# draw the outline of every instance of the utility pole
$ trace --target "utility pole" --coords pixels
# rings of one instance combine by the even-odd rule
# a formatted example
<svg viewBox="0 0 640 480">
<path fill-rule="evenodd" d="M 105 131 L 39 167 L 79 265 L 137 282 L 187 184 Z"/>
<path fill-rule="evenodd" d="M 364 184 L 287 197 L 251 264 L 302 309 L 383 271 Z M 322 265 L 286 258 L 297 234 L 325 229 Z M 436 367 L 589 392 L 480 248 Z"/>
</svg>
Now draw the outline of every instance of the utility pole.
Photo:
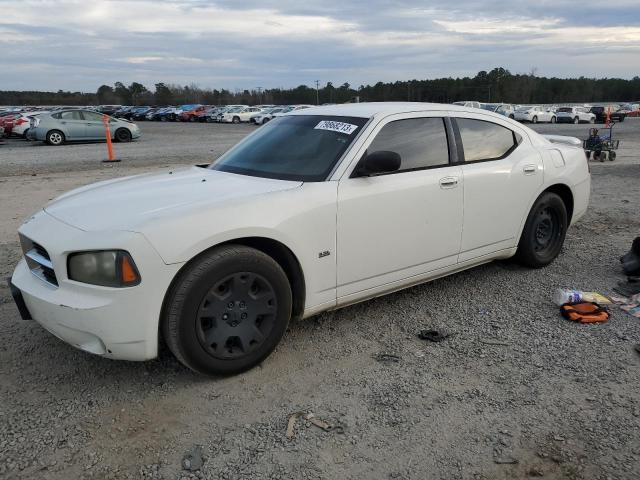
<svg viewBox="0 0 640 480">
<path fill-rule="evenodd" d="M 315 80 L 316 88 L 316 105 L 319 105 L 319 80 Z"/>
<path fill-rule="evenodd" d="M 259 87 L 261 86 L 255 88 L 258 90 L 258 103 L 261 104 L 262 104 L 262 98 L 261 94 L 263 87 Z"/>
</svg>

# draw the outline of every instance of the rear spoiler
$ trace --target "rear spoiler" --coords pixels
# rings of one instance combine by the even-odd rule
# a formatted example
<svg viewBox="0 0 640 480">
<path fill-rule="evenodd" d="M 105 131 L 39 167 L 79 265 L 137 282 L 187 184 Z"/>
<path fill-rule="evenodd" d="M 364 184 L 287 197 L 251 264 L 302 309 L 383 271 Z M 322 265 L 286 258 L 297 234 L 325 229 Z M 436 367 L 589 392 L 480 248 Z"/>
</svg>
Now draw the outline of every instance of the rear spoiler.
<svg viewBox="0 0 640 480">
<path fill-rule="evenodd" d="M 545 134 L 547 135 L 542 135 L 544 138 L 553 143 L 571 146 L 582 148 L 583 142 L 579 139 L 575 137 L 565 136 L 559 135 L 555 135 Z"/>
</svg>

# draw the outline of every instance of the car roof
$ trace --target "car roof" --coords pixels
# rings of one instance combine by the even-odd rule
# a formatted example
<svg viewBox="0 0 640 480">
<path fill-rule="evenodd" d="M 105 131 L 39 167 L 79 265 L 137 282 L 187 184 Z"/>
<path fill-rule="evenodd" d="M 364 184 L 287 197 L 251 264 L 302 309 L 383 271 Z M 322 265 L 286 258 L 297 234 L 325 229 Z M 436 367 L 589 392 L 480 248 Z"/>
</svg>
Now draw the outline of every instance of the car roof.
<svg viewBox="0 0 640 480">
<path fill-rule="evenodd" d="M 369 102 L 365 103 L 357 103 L 312 107 L 293 111 L 288 113 L 288 115 L 317 115 L 340 116 L 346 116 L 370 118 L 380 114 L 386 115 L 402 113 L 438 111 L 447 110 L 465 112 L 482 110 L 471 107 L 466 107 L 450 104 L 427 103 L 417 102 Z"/>
</svg>

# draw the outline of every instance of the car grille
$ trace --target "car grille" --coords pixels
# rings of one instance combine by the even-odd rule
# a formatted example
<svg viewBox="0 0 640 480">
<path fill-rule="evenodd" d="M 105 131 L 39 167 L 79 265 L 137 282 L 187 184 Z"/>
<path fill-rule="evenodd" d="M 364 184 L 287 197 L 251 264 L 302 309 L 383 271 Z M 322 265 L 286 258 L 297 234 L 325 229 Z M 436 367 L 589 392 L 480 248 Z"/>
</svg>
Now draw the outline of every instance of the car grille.
<svg viewBox="0 0 640 480">
<path fill-rule="evenodd" d="M 25 259 L 32 273 L 44 281 L 57 287 L 58 283 L 50 256 L 46 249 L 41 245 L 21 235 L 20 238 Z"/>
</svg>

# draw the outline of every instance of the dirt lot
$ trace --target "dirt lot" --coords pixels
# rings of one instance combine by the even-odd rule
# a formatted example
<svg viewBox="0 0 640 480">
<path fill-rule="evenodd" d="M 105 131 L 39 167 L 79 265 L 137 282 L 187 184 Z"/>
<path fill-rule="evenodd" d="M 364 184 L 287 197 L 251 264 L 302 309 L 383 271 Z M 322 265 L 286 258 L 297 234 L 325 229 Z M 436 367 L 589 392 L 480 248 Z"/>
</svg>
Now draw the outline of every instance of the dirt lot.
<svg viewBox="0 0 640 480">
<path fill-rule="evenodd" d="M 92 478 L 333 479 L 506 479 L 538 477 L 553 479 L 633 479 L 640 471 L 640 356 L 632 349 L 640 340 L 640 321 L 616 309 L 607 324 L 586 326 L 564 322 L 550 300 L 555 287 L 573 287 L 609 293 L 621 276 L 618 260 L 640 231 L 640 120 L 630 119 L 616 127 L 623 146 L 615 163 L 593 164 L 593 191 L 590 212 L 569 232 L 563 253 L 553 265 L 533 272 L 506 262 L 497 262 L 375 300 L 293 324 L 279 349 L 259 367 L 235 378 L 205 379 L 189 372 L 168 355 L 148 363 L 114 362 L 80 352 L 53 337 L 33 322 L 21 321 L 3 283 L 0 291 L 0 478 L 49 479 Z M 120 164 L 104 165 L 105 145 L 95 144 L 52 147 L 12 139 L 0 147 L 0 277 L 9 276 L 20 255 L 16 230 L 25 217 L 65 190 L 98 180 L 159 169 L 168 165 L 206 163 L 253 129 L 249 126 L 142 123 L 144 137 L 136 143 L 116 146 Z M 336 427 L 328 432 L 299 419 L 293 439 L 285 438 L 288 417 L 298 411 L 310 412 Z M 182 469 L 183 455 L 201 445 L 205 464 L 194 474 Z M 415 333 L 425 328 L 444 328 L 453 335 L 437 345 L 419 340 Z M 588 125 L 538 125 L 537 130 L 585 137 Z"/>
</svg>

